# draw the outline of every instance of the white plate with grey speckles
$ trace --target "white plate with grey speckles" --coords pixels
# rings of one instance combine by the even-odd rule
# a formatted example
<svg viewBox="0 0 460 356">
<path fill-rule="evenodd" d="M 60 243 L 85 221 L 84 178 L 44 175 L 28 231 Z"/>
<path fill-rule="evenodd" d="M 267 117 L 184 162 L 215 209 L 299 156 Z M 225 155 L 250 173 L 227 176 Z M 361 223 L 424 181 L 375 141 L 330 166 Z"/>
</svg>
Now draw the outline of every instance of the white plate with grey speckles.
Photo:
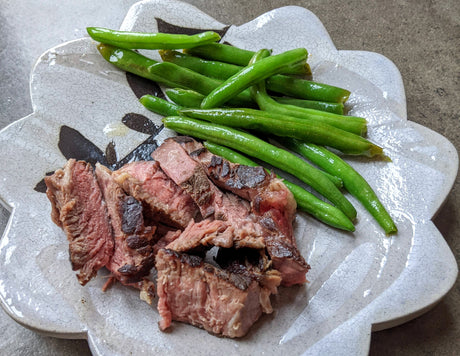
<svg viewBox="0 0 460 356">
<path fill-rule="evenodd" d="M 38 60 L 31 77 L 31 93 L 34 113 L 0 131 L 0 157 L 2 169 L 0 183 L 0 200 L 12 213 L 0 244 L 0 297 L 2 305 L 9 315 L 22 324 L 49 335 L 71 338 L 86 338 L 95 355 L 123 355 L 148 353 L 215 354 L 216 350 L 223 354 L 344 354 L 363 355 L 368 352 L 371 330 L 387 328 L 406 321 L 427 310 L 442 298 L 452 286 L 458 273 L 456 262 L 445 241 L 431 220 L 451 189 L 458 167 L 458 155 L 451 143 L 437 133 L 407 120 L 404 89 L 398 70 L 388 59 L 375 53 L 336 50 L 325 28 L 313 13 L 298 7 L 284 7 L 265 14 L 242 26 L 229 26 L 220 23 L 190 5 L 174 1 L 141 1 L 130 9 L 122 26 L 124 30 L 157 31 L 159 22 L 186 28 L 222 30 L 224 41 L 246 49 L 272 48 L 275 53 L 298 47 L 308 48 L 314 80 L 348 88 L 352 93 L 349 101 L 350 113 L 369 119 L 369 138 L 383 147 L 392 162 L 380 162 L 356 159 L 348 160 L 372 185 L 398 225 L 399 234 L 387 238 L 370 215 L 350 196 L 358 211 L 357 229 L 353 234 L 336 231 L 299 212 L 295 225 L 299 248 L 312 267 L 308 275 L 310 283 L 302 287 L 282 288 L 272 299 L 275 312 L 260 319 L 246 337 L 237 340 L 218 338 L 187 324 L 174 323 L 171 332 L 161 333 L 157 326 L 159 316 L 156 309 L 139 300 L 137 291 L 117 285 L 104 293 L 100 290 L 108 274 L 103 271 L 85 287 L 80 286 L 69 264 L 65 234 L 50 221 L 50 205 L 40 184 L 45 174 L 63 166 L 74 145 L 81 143 L 91 146 L 97 157 L 120 161 L 143 143 L 152 144 L 171 134 L 169 130 L 161 130 L 158 136 L 129 129 L 120 122 L 129 112 L 148 120 L 158 129 L 162 118 L 144 109 L 138 101 L 125 75 L 103 60 L 91 39 L 85 38 L 60 45 L 48 51 Z M 148 54 L 158 59 L 157 53 L 153 51 Z"/>
</svg>

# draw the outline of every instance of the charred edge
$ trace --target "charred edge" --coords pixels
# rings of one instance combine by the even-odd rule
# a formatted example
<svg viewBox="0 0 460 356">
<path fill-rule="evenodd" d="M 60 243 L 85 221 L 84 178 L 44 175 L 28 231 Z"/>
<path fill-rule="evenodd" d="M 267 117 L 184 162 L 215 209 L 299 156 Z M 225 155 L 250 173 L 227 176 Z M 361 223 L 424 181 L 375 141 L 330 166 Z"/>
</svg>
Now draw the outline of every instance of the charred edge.
<svg viewBox="0 0 460 356">
<path fill-rule="evenodd" d="M 143 209 L 142 204 L 132 196 L 127 196 L 122 203 L 122 231 L 127 234 L 131 234 L 136 232 L 140 230 L 143 226 L 143 217 L 142 213 Z"/>
<path fill-rule="evenodd" d="M 194 157 L 198 157 L 203 153 L 207 151 L 207 149 L 205 148 L 202 148 L 198 149 L 189 153 L 189 156 Z"/>
<path fill-rule="evenodd" d="M 179 253 L 173 250 L 169 249 L 164 249 L 164 252 L 171 256 L 173 256 L 178 259 L 183 263 L 187 264 L 192 267 L 199 267 L 203 265 L 203 260 L 204 259 L 199 256 Z"/>
</svg>

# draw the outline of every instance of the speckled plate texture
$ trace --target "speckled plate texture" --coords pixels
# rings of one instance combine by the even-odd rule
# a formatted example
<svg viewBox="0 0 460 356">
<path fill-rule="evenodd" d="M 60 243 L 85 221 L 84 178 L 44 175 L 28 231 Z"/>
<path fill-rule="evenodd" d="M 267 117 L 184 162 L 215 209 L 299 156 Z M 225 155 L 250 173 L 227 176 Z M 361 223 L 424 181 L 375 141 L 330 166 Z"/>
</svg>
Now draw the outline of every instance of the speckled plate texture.
<svg viewBox="0 0 460 356">
<path fill-rule="evenodd" d="M 451 189 L 458 167 L 458 156 L 453 145 L 437 133 L 407 120 L 404 89 L 399 72 L 391 61 L 376 53 L 337 50 L 319 19 L 307 9 L 291 6 L 274 10 L 240 26 L 221 24 L 196 8 L 180 2 L 159 0 L 139 2 L 130 9 L 121 28 L 125 30 L 158 31 L 160 26 L 219 30 L 226 42 L 248 49 L 272 48 L 274 53 L 298 47 L 307 47 L 314 80 L 348 88 L 352 93 L 348 103 L 351 114 L 369 119 L 369 138 L 383 147 L 391 162 L 346 158 L 370 183 L 391 213 L 399 228 L 398 235 L 387 237 L 357 201 L 350 197 L 359 212 L 356 233 L 345 233 L 328 227 L 301 213 L 296 217 L 295 228 L 299 248 L 311 266 L 308 285 L 280 289 L 278 295 L 272 297 L 275 313 L 261 317 L 245 338 L 235 340 L 215 337 L 198 328 L 175 322 L 170 332 L 160 332 L 157 325 L 159 315 L 156 309 L 141 301 L 137 291 L 116 284 L 105 293 L 100 291 L 108 276 L 104 270 L 84 288 L 79 285 L 69 262 L 67 241 L 64 234 L 50 219 L 50 204 L 43 192 L 43 177 L 64 165 L 67 158 L 80 149 L 91 151 L 112 162 L 122 162 L 141 146 L 153 147 L 173 132 L 162 129 L 160 117 L 148 111 L 140 104 L 127 75 L 106 62 L 96 50 L 96 43 L 87 37 L 57 46 L 42 55 L 33 69 L 30 84 L 34 113 L 0 131 L 0 200 L 12 213 L 0 244 L 0 297 L 2 305 L 9 315 L 21 324 L 45 334 L 67 338 L 86 338 L 94 355 L 189 354 L 255 355 L 298 355 L 365 355 L 368 351 L 371 331 L 390 327 L 406 321 L 426 311 L 443 297 L 454 283 L 458 270 L 452 253 L 431 220 Z M 149 130 L 137 130 L 122 123 L 132 121 L 134 117 L 152 123 Z M 158 59 L 157 51 L 144 51 L 153 58 Z"/>
</svg>

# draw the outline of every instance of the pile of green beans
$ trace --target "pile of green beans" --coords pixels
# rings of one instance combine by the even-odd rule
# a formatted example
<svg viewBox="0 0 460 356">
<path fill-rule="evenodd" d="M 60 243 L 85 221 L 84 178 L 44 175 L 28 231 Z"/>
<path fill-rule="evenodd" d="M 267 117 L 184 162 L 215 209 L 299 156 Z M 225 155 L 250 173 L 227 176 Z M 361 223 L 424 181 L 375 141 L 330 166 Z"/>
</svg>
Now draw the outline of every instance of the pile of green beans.
<svg viewBox="0 0 460 356">
<path fill-rule="evenodd" d="M 366 118 L 344 115 L 344 105 L 351 93 L 345 89 L 309 80 L 312 73 L 307 61 L 308 53 L 305 48 L 298 48 L 275 54 L 265 48 L 255 52 L 219 43 L 220 36 L 211 30 L 194 35 L 181 35 L 119 31 L 89 26 L 88 34 L 99 43 L 97 47 L 103 58 L 120 69 L 154 81 L 166 87 L 165 93 L 170 101 L 150 95 L 141 96 L 140 102 L 149 110 L 163 116 L 164 126 L 181 134 L 188 135 L 206 141 L 205 145 L 210 151 L 236 163 L 253 166 L 257 164 L 245 155 L 255 158 L 295 177 L 310 187 L 313 193 L 284 179 L 286 185 L 294 195 L 299 208 L 321 221 L 336 228 L 348 231 L 355 231 L 356 209 L 345 196 L 343 189 L 356 198 L 371 214 L 387 234 L 397 233 L 397 227 L 369 184 L 348 164 L 330 149 L 336 150 L 344 154 L 361 155 L 371 157 L 385 157 L 381 147 L 365 138 L 367 131 Z M 163 61 L 158 62 L 136 51 L 137 49 L 158 50 Z M 282 145 L 275 145 L 260 137 L 261 133 L 273 138 Z"/>
</svg>

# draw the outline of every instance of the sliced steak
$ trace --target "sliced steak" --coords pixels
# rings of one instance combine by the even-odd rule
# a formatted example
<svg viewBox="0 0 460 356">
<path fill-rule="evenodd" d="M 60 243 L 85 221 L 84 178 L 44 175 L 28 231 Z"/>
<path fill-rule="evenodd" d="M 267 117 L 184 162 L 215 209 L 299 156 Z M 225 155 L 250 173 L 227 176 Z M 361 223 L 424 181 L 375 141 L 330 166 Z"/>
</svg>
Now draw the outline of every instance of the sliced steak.
<svg viewBox="0 0 460 356">
<path fill-rule="evenodd" d="M 208 177 L 220 188 L 231 192 L 251 202 L 252 212 L 258 216 L 260 224 L 265 228 L 264 242 L 274 267 L 281 272 L 283 280 L 282 284 L 286 286 L 294 284 L 301 284 L 306 282 L 306 274 L 310 268 L 298 250 L 293 232 L 293 223 L 296 211 L 296 203 L 294 197 L 281 180 L 261 167 L 251 167 L 232 163 L 207 151 L 200 143 L 188 137 L 176 137 L 176 142 L 182 145 L 192 158 L 206 168 Z"/>
<path fill-rule="evenodd" d="M 167 139 L 164 143 L 157 148 L 152 154 L 155 161 L 159 162 L 161 168 L 174 182 L 188 193 L 196 203 L 200 209 L 203 218 L 214 216 L 215 210 L 215 206 L 218 202 L 220 193 L 208 178 L 206 173 L 202 166 L 189 157 L 181 145 L 171 139 Z"/>
<path fill-rule="evenodd" d="M 97 274 L 97 271 L 108 263 L 113 253 L 114 243 L 106 205 L 90 164 L 70 158 L 63 169 L 59 169 L 52 175 L 45 178 L 47 189 L 46 193 L 52 207 L 51 217 L 54 222 L 63 229 L 69 242 L 69 250 L 72 269 L 78 272 L 77 277 L 80 284 L 84 285 Z"/>
<path fill-rule="evenodd" d="M 176 184 L 162 171 L 157 162 L 149 161 L 130 162 L 118 170 L 113 172 L 113 178 L 123 189 L 127 194 L 142 202 L 148 214 L 149 219 L 183 229 L 188 225 L 189 221 L 200 217 L 199 209 L 190 196 Z"/>
<path fill-rule="evenodd" d="M 95 173 L 105 201 L 107 205 L 108 213 L 112 227 L 114 239 L 114 252 L 106 266 L 115 278 L 125 285 L 129 285 L 137 288 L 142 289 L 145 283 L 149 283 L 144 279 L 150 272 L 154 265 L 154 255 L 153 246 L 156 241 L 154 238 L 155 226 L 144 226 L 143 209 L 142 204 L 132 196 L 128 196 L 112 178 L 112 174 L 110 170 L 100 164 L 96 164 Z"/>
<path fill-rule="evenodd" d="M 180 236 L 166 247 L 179 252 L 195 251 L 200 249 L 200 247 L 210 247 L 215 246 L 227 248 L 233 247 L 240 248 L 247 247 L 255 249 L 265 249 L 264 235 L 266 234 L 265 229 L 255 220 L 253 214 L 251 213 L 249 204 L 233 194 L 224 194 L 222 208 L 227 218 L 226 220 L 214 220 L 209 218 L 198 222 L 191 221 L 187 227 L 180 235 Z"/>
<path fill-rule="evenodd" d="M 170 138 L 154 151 L 152 156 L 160 165 L 163 170 L 174 182 L 185 190 L 194 200 L 200 208 L 202 215 L 211 218 L 197 223 L 192 221 L 177 240 L 167 247 L 178 251 L 187 251 L 201 245 L 205 246 L 240 247 L 248 246 L 259 249 L 265 247 L 263 240 L 264 231 L 252 216 L 249 204 L 233 194 L 223 194 L 208 177 L 206 172 L 201 164 L 190 157 L 180 143 L 176 142 L 176 138 Z"/>
<path fill-rule="evenodd" d="M 263 312 L 268 313 L 272 311 L 269 299 L 270 291 L 259 284 L 257 280 L 248 273 L 229 272 L 204 262 L 200 257 L 176 252 L 168 249 L 163 249 L 158 252 L 156 259 L 156 266 L 158 274 L 157 291 L 159 297 L 158 308 L 161 318 L 159 325 L 161 330 L 167 329 L 173 320 L 184 322 L 200 327 L 212 333 L 232 338 L 244 336 Z"/>
</svg>

